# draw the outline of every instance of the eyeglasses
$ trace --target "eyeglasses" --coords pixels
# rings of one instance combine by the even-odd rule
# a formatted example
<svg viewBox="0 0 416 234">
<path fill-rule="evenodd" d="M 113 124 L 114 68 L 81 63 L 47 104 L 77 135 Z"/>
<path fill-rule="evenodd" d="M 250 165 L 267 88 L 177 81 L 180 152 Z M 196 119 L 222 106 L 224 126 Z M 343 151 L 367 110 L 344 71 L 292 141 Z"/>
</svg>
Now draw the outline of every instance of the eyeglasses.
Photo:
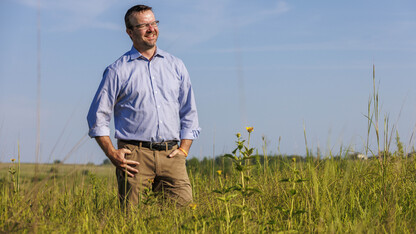
<svg viewBox="0 0 416 234">
<path fill-rule="evenodd" d="M 134 28 L 143 29 L 147 29 L 151 27 L 149 26 L 156 27 L 157 27 L 159 23 L 159 20 L 155 20 L 157 21 L 154 21 L 150 23 L 146 23 L 140 24 L 133 26 Z"/>
</svg>

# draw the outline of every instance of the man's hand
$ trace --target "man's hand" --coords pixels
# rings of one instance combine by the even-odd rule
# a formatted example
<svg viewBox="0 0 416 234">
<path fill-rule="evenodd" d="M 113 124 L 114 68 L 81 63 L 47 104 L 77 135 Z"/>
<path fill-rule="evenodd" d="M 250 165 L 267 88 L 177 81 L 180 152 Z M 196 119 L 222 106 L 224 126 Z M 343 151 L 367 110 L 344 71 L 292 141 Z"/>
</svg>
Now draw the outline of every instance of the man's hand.
<svg viewBox="0 0 416 234">
<path fill-rule="evenodd" d="M 115 149 L 113 145 L 109 136 L 99 136 L 94 138 L 96 139 L 96 140 L 104 152 L 111 161 L 115 166 L 128 174 L 128 176 L 133 177 L 135 173 L 138 173 L 138 170 L 134 168 L 135 166 L 139 165 L 139 162 L 132 160 L 127 160 L 125 157 L 126 154 L 131 154 L 132 152 L 130 150 L 126 149 Z"/>
<path fill-rule="evenodd" d="M 139 162 L 132 160 L 127 160 L 125 157 L 126 154 L 130 154 L 132 153 L 130 150 L 126 149 L 122 148 L 124 149 L 119 149 L 112 152 L 111 154 L 107 155 L 113 164 L 114 165 L 118 168 L 127 173 L 128 176 L 133 177 L 135 173 L 138 173 L 138 170 L 134 168 L 135 166 L 139 165 Z"/>
<path fill-rule="evenodd" d="M 182 139 L 180 143 L 180 147 L 179 148 L 171 152 L 168 156 L 170 158 L 177 156 L 175 155 L 180 155 L 187 156 L 183 151 L 179 149 L 180 148 L 186 151 L 188 153 L 193 141 L 188 139 Z"/>
<path fill-rule="evenodd" d="M 177 149 L 173 151 L 167 156 L 170 158 L 175 157 L 177 155 L 181 155 L 186 156 L 181 150 Z"/>
</svg>

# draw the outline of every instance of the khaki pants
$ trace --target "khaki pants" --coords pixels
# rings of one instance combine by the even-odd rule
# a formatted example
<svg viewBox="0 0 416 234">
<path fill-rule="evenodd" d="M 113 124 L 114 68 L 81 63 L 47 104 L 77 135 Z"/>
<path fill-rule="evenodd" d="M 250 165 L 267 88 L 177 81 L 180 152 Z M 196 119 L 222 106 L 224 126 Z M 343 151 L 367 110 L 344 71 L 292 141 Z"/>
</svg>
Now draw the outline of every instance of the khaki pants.
<svg viewBox="0 0 416 234">
<path fill-rule="evenodd" d="M 125 148 L 130 150 L 132 154 L 126 155 L 126 159 L 133 160 L 140 163 L 137 168 L 139 172 L 133 177 L 127 177 L 127 182 L 125 179 L 127 175 L 121 170 L 117 168 L 116 172 L 118 184 L 119 195 L 121 204 L 124 204 L 125 199 L 127 199 L 127 204 L 135 206 L 139 203 L 142 195 L 143 189 L 148 188 L 157 193 L 162 193 L 164 197 L 172 199 L 180 206 L 184 206 L 192 201 L 192 191 L 191 186 L 186 169 L 186 156 L 178 155 L 170 159 L 168 155 L 174 150 L 178 148 L 178 146 L 174 146 L 172 150 L 162 150 L 160 151 L 126 143 L 122 141 L 118 141 L 118 149 Z"/>
</svg>

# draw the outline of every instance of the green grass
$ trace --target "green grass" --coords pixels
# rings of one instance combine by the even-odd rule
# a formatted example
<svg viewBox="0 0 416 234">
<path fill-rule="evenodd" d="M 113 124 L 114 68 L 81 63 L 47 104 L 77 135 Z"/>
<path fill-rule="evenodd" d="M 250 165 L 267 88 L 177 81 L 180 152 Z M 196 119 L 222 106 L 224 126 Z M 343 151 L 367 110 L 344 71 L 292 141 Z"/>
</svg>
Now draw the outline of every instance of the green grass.
<svg viewBox="0 0 416 234">
<path fill-rule="evenodd" d="M 234 194 L 226 204 L 218 198 L 223 195 L 212 191 L 221 189 L 219 178 L 224 188 L 241 184 L 240 175 L 230 164 L 230 159 L 218 160 L 215 170 L 226 169 L 220 174 L 212 175 L 212 164 L 194 161 L 188 168 L 193 187 L 195 207 L 178 208 L 149 194 L 146 201 L 142 202 L 137 209 L 128 214 L 123 213 L 118 204 L 114 170 L 113 166 L 73 165 L 39 165 L 38 178 L 34 180 L 34 164 L 21 164 L 20 190 L 15 193 L 9 167 L 17 167 L 18 163 L 0 164 L 0 232 L 175 232 L 179 233 L 184 232 L 240 232 L 244 230 L 249 233 L 289 231 L 306 232 L 363 232 L 414 233 L 416 229 L 416 162 L 412 159 L 408 159 L 391 156 L 384 165 L 385 174 L 380 173 L 379 160 L 359 161 L 340 159 L 293 161 L 288 158 L 269 156 L 269 166 L 265 168 L 254 159 L 250 171 L 250 176 L 246 180 L 247 186 L 256 187 L 260 191 L 244 197 L 236 190 L 231 190 L 228 194 Z M 227 225 L 227 207 L 229 220 Z"/>
<path fill-rule="evenodd" d="M 88 171 L 97 175 L 98 176 L 109 176 L 109 174 L 113 173 L 114 169 L 111 165 L 105 166 L 87 165 L 75 164 L 38 164 L 38 177 L 42 178 L 51 177 L 54 172 L 58 172 L 57 176 L 61 177 L 64 176 L 70 176 L 75 173 L 82 173 Z M 21 176 L 26 179 L 35 177 L 35 170 L 36 164 L 32 163 L 22 163 L 21 166 L 22 167 L 21 172 Z M 13 163 L 0 163 L 0 178 L 3 178 L 9 175 L 8 169 L 13 166 L 16 168 L 18 167 L 18 163 L 17 162 Z"/>
<path fill-rule="evenodd" d="M 331 153 L 314 157 L 308 147 L 305 125 L 304 132 L 307 157 L 259 156 L 252 153 L 257 151 L 249 146 L 251 128 L 246 128 L 249 133 L 247 142 L 241 138 L 241 134 L 237 134 L 237 147 L 233 154 L 210 160 L 189 159 L 187 163 L 188 172 L 193 188 L 194 203 L 187 207 L 179 208 L 148 191 L 138 205 L 127 214 L 119 205 L 114 167 L 108 166 L 50 164 L 46 165 L 22 164 L 16 163 L 0 164 L 0 232 L 60 232 L 163 233 L 237 233 L 241 232 L 254 233 L 303 233 L 307 232 L 334 233 L 416 233 L 416 153 L 412 152 L 411 157 L 407 157 L 398 133 L 394 128 L 389 129 L 388 116 L 384 120 L 384 129 L 380 129 L 379 95 L 375 80 L 375 69 L 373 65 L 373 91 L 369 98 L 366 117 L 368 121 L 366 148 L 365 153 L 380 156 L 366 161 L 353 160 L 349 152 L 340 148 L 340 155 L 335 156 Z M 374 130 L 377 142 L 377 150 L 373 152 L 369 148 L 370 133 Z M 393 132 L 396 132 L 396 152 L 389 152 L 390 146 Z M 265 144 L 262 152 L 267 152 Z M 384 145 L 381 150 L 381 137 Z"/>
</svg>

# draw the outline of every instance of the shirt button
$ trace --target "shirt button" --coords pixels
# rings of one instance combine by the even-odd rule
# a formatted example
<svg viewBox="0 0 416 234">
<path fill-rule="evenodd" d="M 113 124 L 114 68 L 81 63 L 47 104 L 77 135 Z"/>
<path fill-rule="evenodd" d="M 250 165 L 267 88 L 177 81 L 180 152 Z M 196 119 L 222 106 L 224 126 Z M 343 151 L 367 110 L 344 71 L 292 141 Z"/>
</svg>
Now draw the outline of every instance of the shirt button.
<svg viewBox="0 0 416 234">
<path fill-rule="evenodd" d="M 159 93 L 157 92 L 159 91 L 155 91 L 155 94 Z"/>
<path fill-rule="evenodd" d="M 160 105 L 156 106 L 159 108 L 160 108 Z"/>
</svg>

